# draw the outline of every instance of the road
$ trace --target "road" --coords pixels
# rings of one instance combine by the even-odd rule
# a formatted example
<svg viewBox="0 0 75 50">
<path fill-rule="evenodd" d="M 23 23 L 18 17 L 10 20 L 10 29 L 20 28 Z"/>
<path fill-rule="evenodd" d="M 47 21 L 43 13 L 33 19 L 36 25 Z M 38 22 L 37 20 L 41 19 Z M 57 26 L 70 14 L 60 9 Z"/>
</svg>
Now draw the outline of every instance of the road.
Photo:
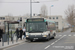
<svg viewBox="0 0 75 50">
<path fill-rule="evenodd" d="M 55 39 L 51 39 L 48 41 L 41 41 L 29 42 L 25 42 L 16 46 L 10 47 L 3 50 L 75 50 L 75 33 L 71 33 L 71 31 L 70 33 L 71 29 L 68 30 L 64 32 L 58 33 L 57 34 Z"/>
</svg>

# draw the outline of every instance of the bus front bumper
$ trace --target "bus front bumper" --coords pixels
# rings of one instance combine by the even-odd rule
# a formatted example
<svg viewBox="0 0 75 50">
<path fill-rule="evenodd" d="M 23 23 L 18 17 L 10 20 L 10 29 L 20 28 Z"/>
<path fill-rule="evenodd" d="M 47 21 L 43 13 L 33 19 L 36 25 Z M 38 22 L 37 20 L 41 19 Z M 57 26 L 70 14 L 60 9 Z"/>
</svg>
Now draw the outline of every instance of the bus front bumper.
<svg viewBox="0 0 75 50">
<path fill-rule="evenodd" d="M 26 37 L 27 40 L 44 40 L 48 39 L 46 35 L 46 37 L 41 35 L 39 36 L 40 35 L 34 36 L 35 35 Z"/>
</svg>

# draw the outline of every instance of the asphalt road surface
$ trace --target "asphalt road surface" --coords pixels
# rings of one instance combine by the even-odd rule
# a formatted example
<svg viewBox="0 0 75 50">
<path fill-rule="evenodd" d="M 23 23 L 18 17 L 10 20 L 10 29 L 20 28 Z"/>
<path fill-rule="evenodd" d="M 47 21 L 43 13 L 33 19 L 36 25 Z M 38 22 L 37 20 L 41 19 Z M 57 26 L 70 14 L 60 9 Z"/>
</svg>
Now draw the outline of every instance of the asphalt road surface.
<svg viewBox="0 0 75 50">
<path fill-rule="evenodd" d="M 48 41 L 39 41 L 29 42 L 25 42 L 18 45 L 14 46 L 4 49 L 5 50 L 75 50 L 75 33 L 71 32 L 73 33 L 69 32 L 72 30 L 70 29 L 64 32 L 58 33 L 57 34 L 55 39 L 51 39 Z"/>
</svg>

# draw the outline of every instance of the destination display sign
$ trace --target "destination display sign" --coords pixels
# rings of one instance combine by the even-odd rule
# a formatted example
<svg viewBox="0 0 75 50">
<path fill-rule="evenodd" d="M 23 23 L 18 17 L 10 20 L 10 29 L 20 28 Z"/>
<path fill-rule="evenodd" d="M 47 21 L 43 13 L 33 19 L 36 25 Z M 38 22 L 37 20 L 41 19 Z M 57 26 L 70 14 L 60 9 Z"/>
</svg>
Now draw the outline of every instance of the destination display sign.
<svg viewBox="0 0 75 50">
<path fill-rule="evenodd" d="M 27 22 L 43 22 L 45 20 L 42 18 L 36 18 L 32 19 L 27 19 Z"/>
</svg>

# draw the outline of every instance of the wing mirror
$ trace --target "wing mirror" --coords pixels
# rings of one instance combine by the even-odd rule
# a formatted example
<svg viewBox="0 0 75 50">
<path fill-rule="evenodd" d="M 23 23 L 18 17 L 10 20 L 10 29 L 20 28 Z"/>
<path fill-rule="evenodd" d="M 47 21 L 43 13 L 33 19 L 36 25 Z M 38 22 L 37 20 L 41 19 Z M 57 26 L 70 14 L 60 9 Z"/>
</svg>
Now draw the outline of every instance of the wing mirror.
<svg viewBox="0 0 75 50">
<path fill-rule="evenodd" d="M 47 25 L 48 25 L 47 21 L 46 24 Z"/>
</svg>

